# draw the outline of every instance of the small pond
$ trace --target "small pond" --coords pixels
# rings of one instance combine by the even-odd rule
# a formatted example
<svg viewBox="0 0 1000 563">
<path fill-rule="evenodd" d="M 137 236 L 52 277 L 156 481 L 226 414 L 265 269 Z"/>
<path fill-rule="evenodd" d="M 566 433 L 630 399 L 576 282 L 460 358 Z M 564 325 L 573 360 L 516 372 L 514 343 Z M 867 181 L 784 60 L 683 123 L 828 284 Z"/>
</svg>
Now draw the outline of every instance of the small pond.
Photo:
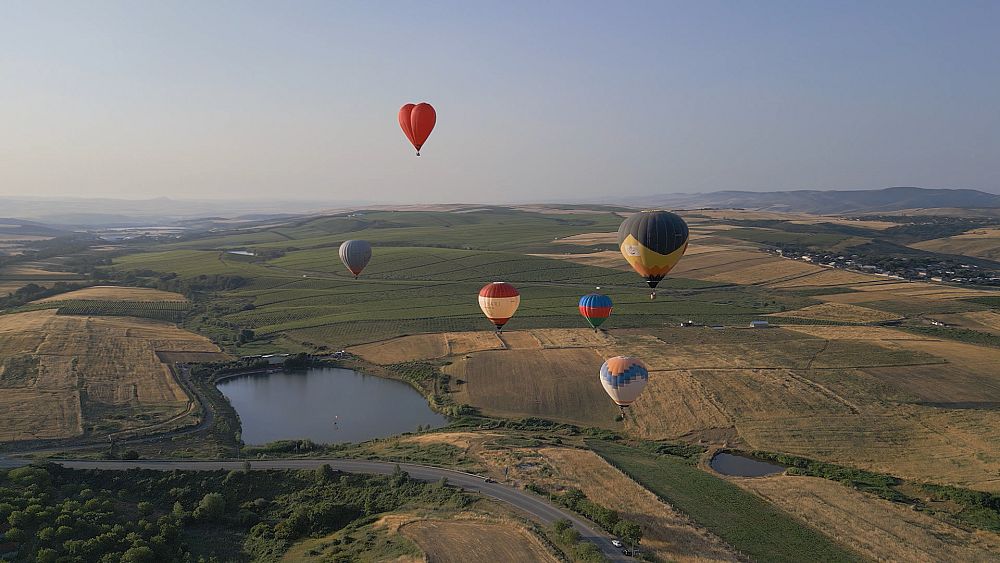
<svg viewBox="0 0 1000 563">
<path fill-rule="evenodd" d="M 255 256 L 255 252 L 246 250 L 228 250 L 227 253 L 230 254 L 244 256 Z"/>
<path fill-rule="evenodd" d="M 786 468 L 785 466 L 749 457 L 725 453 L 718 453 L 710 460 L 710 467 L 718 473 L 725 475 L 748 477 L 758 477 L 782 473 Z"/>
<path fill-rule="evenodd" d="M 322 368 L 296 372 L 283 372 L 237 376 L 220 382 L 217 387 L 227 397 L 239 416 L 242 424 L 242 438 L 246 444 L 257 445 L 283 439 L 309 439 L 318 443 L 357 442 L 390 436 L 416 430 L 417 426 L 439 427 L 448 423 L 447 418 L 431 410 L 424 397 L 407 384 L 399 381 L 361 374 L 352 370 L 335 368 Z"/>
</svg>

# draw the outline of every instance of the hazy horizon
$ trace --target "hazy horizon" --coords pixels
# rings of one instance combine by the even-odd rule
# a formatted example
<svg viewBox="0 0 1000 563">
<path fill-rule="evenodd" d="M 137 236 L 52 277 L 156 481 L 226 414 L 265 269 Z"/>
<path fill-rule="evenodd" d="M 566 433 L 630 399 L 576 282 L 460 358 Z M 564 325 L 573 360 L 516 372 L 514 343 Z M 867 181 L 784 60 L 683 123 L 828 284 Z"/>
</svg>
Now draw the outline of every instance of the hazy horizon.
<svg viewBox="0 0 1000 563">
<path fill-rule="evenodd" d="M 265 3 L 26 3 L 8 6 L 0 26 L 0 196 L 26 196 L 142 199 L 405 203 L 580 201 L 608 196 L 729 190 L 874 189 L 891 186 L 1000 190 L 1000 37 L 1000 3 L 971 1 L 942 4 L 927 2 L 841 3 L 773 2 L 757 6 L 722 3 L 517 3 L 298 3 L 278 6 Z M 400 104 L 428 100 L 438 109 L 438 124 L 418 159 L 395 123 Z"/>
</svg>

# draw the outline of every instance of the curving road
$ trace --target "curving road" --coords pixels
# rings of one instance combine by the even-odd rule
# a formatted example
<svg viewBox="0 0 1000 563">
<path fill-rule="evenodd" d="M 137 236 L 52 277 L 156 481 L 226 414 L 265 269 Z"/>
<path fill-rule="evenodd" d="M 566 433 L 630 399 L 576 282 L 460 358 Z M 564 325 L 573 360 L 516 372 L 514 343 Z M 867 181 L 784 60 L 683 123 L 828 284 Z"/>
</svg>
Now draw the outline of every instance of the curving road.
<svg viewBox="0 0 1000 563">
<path fill-rule="evenodd" d="M 546 525 L 560 519 L 568 519 L 585 540 L 595 543 L 611 561 L 633 561 L 612 545 L 610 536 L 595 528 L 591 523 L 572 513 L 560 509 L 538 496 L 500 483 L 488 483 L 480 476 L 455 470 L 412 464 L 365 460 L 335 459 L 312 459 L 251 460 L 251 470 L 283 469 L 314 469 L 328 463 L 335 470 L 352 473 L 391 474 L 397 465 L 415 479 L 432 483 L 445 477 L 450 484 L 466 490 L 473 491 L 510 505 Z M 244 461 L 147 460 L 125 461 L 81 460 L 50 460 L 54 463 L 73 469 L 125 470 L 135 468 L 168 471 L 176 469 L 187 470 L 240 470 L 244 468 Z M 30 464 L 29 460 L 0 458 L 0 467 L 15 467 Z"/>
</svg>

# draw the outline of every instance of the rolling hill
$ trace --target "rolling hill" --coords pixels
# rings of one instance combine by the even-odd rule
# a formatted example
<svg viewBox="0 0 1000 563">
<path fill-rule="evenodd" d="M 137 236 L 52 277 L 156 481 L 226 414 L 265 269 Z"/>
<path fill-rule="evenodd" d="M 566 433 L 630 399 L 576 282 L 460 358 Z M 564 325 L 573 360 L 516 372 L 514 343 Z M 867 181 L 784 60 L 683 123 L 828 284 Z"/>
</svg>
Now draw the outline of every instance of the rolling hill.
<svg viewBox="0 0 1000 563">
<path fill-rule="evenodd" d="M 632 201 L 637 205 L 692 209 L 697 208 L 736 208 L 829 214 L 885 212 L 909 209 L 932 208 L 1000 208 L 1000 195 L 969 189 L 931 189 L 911 187 L 893 187 L 876 190 L 804 190 L 761 192 L 741 191 L 723 191 L 700 194 L 667 194 L 641 197 Z"/>
</svg>

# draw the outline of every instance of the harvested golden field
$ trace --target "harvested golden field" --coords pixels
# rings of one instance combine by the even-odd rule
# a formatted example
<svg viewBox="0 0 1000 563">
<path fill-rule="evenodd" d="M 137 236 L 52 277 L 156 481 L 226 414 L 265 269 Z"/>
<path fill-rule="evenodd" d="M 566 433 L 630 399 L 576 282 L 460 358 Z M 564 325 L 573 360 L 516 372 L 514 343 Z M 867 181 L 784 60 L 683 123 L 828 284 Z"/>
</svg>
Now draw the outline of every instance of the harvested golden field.
<svg viewBox="0 0 1000 563">
<path fill-rule="evenodd" d="M 806 275 L 784 280 L 777 280 L 768 286 L 780 289 L 788 289 L 814 287 L 842 286 L 847 285 L 853 287 L 857 284 L 866 284 L 871 283 L 880 279 L 871 276 L 840 269 L 829 268 L 818 266 L 811 266 L 816 269 Z M 797 261 L 781 259 L 788 262 L 797 262 Z"/>
<path fill-rule="evenodd" d="M 751 448 L 783 452 L 895 475 L 912 480 L 951 484 L 987 491 L 1000 491 L 1000 437 L 983 430 L 1000 426 L 1000 412 L 980 410 L 948 410 L 912 405 L 888 405 L 884 407 L 870 403 L 862 405 L 861 412 L 843 415 L 828 415 L 765 417 L 744 420 L 737 423 L 738 432 Z"/>
<path fill-rule="evenodd" d="M 796 332 L 823 339 L 838 340 L 883 341 L 906 341 L 913 340 L 917 341 L 932 340 L 925 336 L 885 327 L 802 325 L 789 325 L 782 328 L 786 330 Z"/>
<path fill-rule="evenodd" d="M 985 407 L 989 403 L 1000 404 L 1000 349 L 979 346 L 948 340 L 924 339 L 913 339 L 895 343 L 918 353 L 930 354 L 943 359 L 948 363 L 941 365 L 866 368 L 866 373 L 902 391 L 910 400 L 943 405 L 954 403 L 960 407 L 982 403 Z"/>
<path fill-rule="evenodd" d="M 44 264 L 34 263 L 24 263 L 10 266 L 0 269 L 0 276 L 16 276 L 28 278 L 34 277 L 39 278 L 78 278 L 79 274 L 68 272 L 55 271 L 47 269 Z"/>
<path fill-rule="evenodd" d="M 608 244 L 617 245 L 617 232 L 605 232 L 603 233 L 585 233 L 557 239 L 558 243 L 563 243 L 578 244 L 584 246 L 603 244 Z"/>
<path fill-rule="evenodd" d="M 1000 334 L 1000 313 L 993 311 L 973 311 L 947 314 L 934 314 L 933 318 L 949 324 L 953 324 L 960 327 L 985 332 L 996 334 Z"/>
<path fill-rule="evenodd" d="M 53 296 L 35 301 L 38 303 L 75 300 L 125 301 L 148 302 L 187 302 L 186 298 L 180 294 L 148 288 L 113 286 L 94 286 Z"/>
<path fill-rule="evenodd" d="M 499 436 L 498 434 L 475 432 L 436 432 L 404 437 L 400 439 L 401 442 L 423 444 L 436 444 L 440 443 L 447 444 L 466 450 L 478 445 L 489 439 Z"/>
<path fill-rule="evenodd" d="M 823 303 L 816 305 L 808 306 L 800 309 L 778 313 L 774 313 L 768 316 L 824 320 L 840 322 L 870 323 L 898 319 L 900 315 L 854 305 L 837 303 Z"/>
<path fill-rule="evenodd" d="M 414 521 L 400 526 L 399 532 L 413 540 L 427 555 L 427 560 L 436 563 L 467 563 L 470 559 L 482 561 L 505 561 L 558 562 L 556 558 L 546 549 L 538 538 L 521 527 L 507 521 L 471 520 L 436 520 L 428 519 Z"/>
<path fill-rule="evenodd" d="M 379 364 L 392 364 L 406 361 L 421 360 L 443 357 L 448 354 L 448 341 L 444 334 L 423 334 L 406 336 L 349 348 L 350 353 L 356 354 L 368 361 Z"/>
<path fill-rule="evenodd" d="M 503 348 L 504 344 L 494 332 L 479 331 L 477 332 L 459 332 L 410 335 L 352 347 L 348 350 L 371 362 L 384 365 L 409 361 L 434 359 L 454 355 L 462 355 L 470 352 Z"/>
<path fill-rule="evenodd" d="M 732 479 L 737 485 L 754 492 L 830 536 L 837 541 L 874 560 L 885 561 L 995 561 L 1000 549 L 1000 536 L 986 532 L 971 532 L 950 525 L 928 515 L 888 501 L 859 492 L 835 482 L 819 478 L 795 476 L 774 476 L 766 478 Z"/>
<path fill-rule="evenodd" d="M 20 281 L 6 281 L 0 280 L 0 296 L 5 296 L 10 293 L 12 293 L 30 282 Z"/>
<path fill-rule="evenodd" d="M 1000 489 L 1000 434 L 982 431 L 1000 426 L 1000 370 L 1000 350 L 932 339 L 882 327 L 791 326 L 786 329 L 706 331 L 676 328 L 612 331 L 616 341 L 607 353 L 631 353 L 643 358 L 652 371 L 644 394 L 633 404 L 622 430 L 631 435 L 648 439 L 677 439 L 745 442 L 750 448 L 789 453 L 886 472 L 909 478 L 964 485 L 985 490 Z"/>
<path fill-rule="evenodd" d="M 549 254 L 541 253 L 528 255 L 545 258 L 563 260 L 579 264 L 600 267 L 631 271 L 631 268 L 623 258 L 620 252 L 616 250 L 608 250 L 582 254 Z"/>
<path fill-rule="evenodd" d="M 506 349 L 511 350 L 530 350 L 542 348 L 542 344 L 538 340 L 530 331 L 511 331 L 501 333 L 497 336 L 503 341 Z"/>
<path fill-rule="evenodd" d="M 5 439 L 53 438 L 74 436 L 83 433 L 103 434 L 165 422 L 186 415 L 191 403 L 159 356 L 157 352 L 219 352 L 218 348 L 205 338 L 168 324 L 125 317 L 84 317 L 56 315 L 54 309 L 30 312 L 0 316 L 0 385 L 6 416 L 0 419 L 0 435 Z"/>
<path fill-rule="evenodd" d="M 941 253 L 962 255 L 1000 261 L 1000 228 L 982 228 L 973 230 L 955 236 L 924 241 L 908 245 L 913 248 Z"/>
<path fill-rule="evenodd" d="M 477 352 L 456 360 L 443 370 L 452 377 L 450 386 L 454 393 L 453 400 L 480 408 L 485 413 L 515 418 L 535 416 L 586 426 L 612 426 L 617 410 L 604 391 L 598 377 L 598 370 L 605 359 L 591 349 L 563 349 L 557 350 L 521 349 Z M 459 378 L 465 382 L 459 385 Z"/>
<path fill-rule="evenodd" d="M 475 332 L 463 332 L 445 333 L 448 349 L 448 355 L 460 355 L 475 351 L 495 349 L 500 349 L 504 346 L 502 342 L 493 331 L 479 331 Z"/>
<path fill-rule="evenodd" d="M 532 329 L 531 333 L 540 343 L 543 348 L 572 348 L 603 347 L 612 342 L 611 338 L 604 333 L 598 332 L 588 329 Z"/>
<path fill-rule="evenodd" d="M 695 527 L 687 517 L 659 499 L 653 494 L 590 451 L 565 448 L 546 448 L 538 451 L 554 475 L 550 481 L 563 487 L 579 488 L 593 501 L 619 512 L 623 518 L 640 524 L 644 531 L 642 546 L 667 561 L 737 561 L 739 557 L 718 538 L 705 530 Z"/>
<path fill-rule="evenodd" d="M 868 301 L 919 298 L 931 300 L 963 299 L 975 297 L 996 295 L 996 291 L 981 290 L 924 282 L 890 281 L 880 278 L 873 278 L 878 281 L 861 284 L 850 284 L 849 287 L 860 293 L 848 293 L 824 296 L 824 300 L 848 303 L 854 303 Z"/>
<path fill-rule="evenodd" d="M 808 217 L 790 220 L 790 223 L 795 224 L 809 225 L 826 223 L 845 226 L 879 231 L 898 226 L 899 224 L 887 221 L 867 220 L 858 220 L 832 216 L 806 216 Z"/>
</svg>

